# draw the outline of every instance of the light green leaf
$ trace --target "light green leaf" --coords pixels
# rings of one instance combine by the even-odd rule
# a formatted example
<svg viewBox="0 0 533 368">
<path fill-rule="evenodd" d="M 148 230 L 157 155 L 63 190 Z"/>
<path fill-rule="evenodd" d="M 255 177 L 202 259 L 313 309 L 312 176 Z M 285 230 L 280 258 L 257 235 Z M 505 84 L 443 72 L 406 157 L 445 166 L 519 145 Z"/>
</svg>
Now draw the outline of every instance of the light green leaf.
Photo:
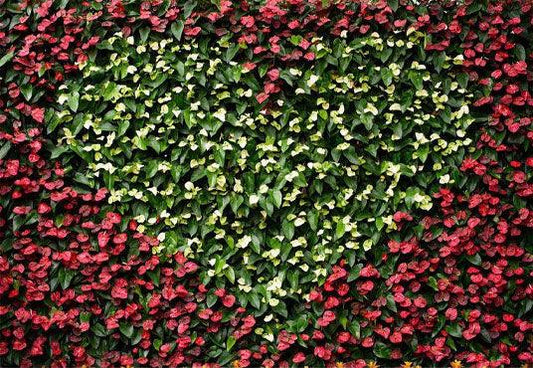
<svg viewBox="0 0 533 368">
<path fill-rule="evenodd" d="M 274 200 L 274 204 L 275 204 L 277 208 L 280 208 L 282 204 L 282 195 L 281 191 L 277 190 L 275 190 L 272 192 L 272 196 Z"/>
<path fill-rule="evenodd" d="M 236 342 L 237 341 L 233 335 L 230 335 L 227 339 L 226 345 L 226 349 L 227 351 L 231 351 Z"/>
<path fill-rule="evenodd" d="M 68 97 L 67 103 L 69 107 L 73 112 L 77 112 L 79 104 L 79 98 L 80 96 L 78 92 L 77 91 L 73 91 L 75 92 L 70 93 Z"/>
<path fill-rule="evenodd" d="M 13 52 L 10 52 L 6 54 L 1 58 L 0 59 L 0 67 L 2 66 L 12 59 L 14 54 Z"/>
<path fill-rule="evenodd" d="M 12 146 L 12 144 L 10 141 L 6 141 L 0 148 L 0 160 L 4 158 L 10 150 Z"/>
</svg>

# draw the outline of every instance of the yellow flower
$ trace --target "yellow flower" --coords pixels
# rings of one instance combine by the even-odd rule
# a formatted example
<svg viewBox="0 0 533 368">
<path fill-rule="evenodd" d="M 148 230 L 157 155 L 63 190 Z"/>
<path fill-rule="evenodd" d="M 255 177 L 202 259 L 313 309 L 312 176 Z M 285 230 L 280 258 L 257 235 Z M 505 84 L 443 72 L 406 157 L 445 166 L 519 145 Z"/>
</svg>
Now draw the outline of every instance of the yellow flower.
<svg viewBox="0 0 533 368">
<path fill-rule="evenodd" d="M 234 360 L 232 363 L 232 367 L 235 368 L 239 368 L 240 366 L 239 362 L 238 360 Z"/>
<path fill-rule="evenodd" d="M 369 368 L 379 368 L 379 366 L 376 362 L 372 361 L 368 363 L 367 366 Z"/>
<path fill-rule="evenodd" d="M 455 360 L 450 364 L 451 368 L 462 368 L 462 364 L 461 361 L 457 360 Z"/>
<path fill-rule="evenodd" d="M 413 363 L 408 361 L 401 365 L 401 368 L 413 368 Z"/>
<path fill-rule="evenodd" d="M 344 368 L 344 364 L 341 362 L 336 362 L 336 368 Z"/>
</svg>

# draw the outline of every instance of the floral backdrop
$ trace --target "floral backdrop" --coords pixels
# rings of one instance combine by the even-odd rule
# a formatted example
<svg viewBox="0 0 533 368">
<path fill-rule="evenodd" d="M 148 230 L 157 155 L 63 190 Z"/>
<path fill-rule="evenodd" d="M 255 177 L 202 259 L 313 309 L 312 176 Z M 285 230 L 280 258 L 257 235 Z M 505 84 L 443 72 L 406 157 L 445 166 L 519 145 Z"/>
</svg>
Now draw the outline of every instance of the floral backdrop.
<svg viewBox="0 0 533 368">
<path fill-rule="evenodd" d="M 72 367 L 91 366 L 207 367 L 493 367 L 533 365 L 533 95 L 533 2 L 526 0 L 407 1 L 303 0 L 160 0 L 144 1 L 0 0 L 0 366 Z"/>
</svg>

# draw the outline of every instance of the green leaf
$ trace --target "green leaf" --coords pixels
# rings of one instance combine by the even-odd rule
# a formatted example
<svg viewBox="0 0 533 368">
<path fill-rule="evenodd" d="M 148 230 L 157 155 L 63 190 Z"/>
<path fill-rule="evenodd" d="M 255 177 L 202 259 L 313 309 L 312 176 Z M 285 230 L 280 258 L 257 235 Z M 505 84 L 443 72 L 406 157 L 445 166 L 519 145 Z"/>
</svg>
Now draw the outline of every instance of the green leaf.
<svg viewBox="0 0 533 368">
<path fill-rule="evenodd" d="M 277 190 L 274 190 L 272 193 L 272 198 L 274 199 L 274 203 L 277 208 L 280 208 L 282 204 L 282 195 L 281 191 Z"/>
<path fill-rule="evenodd" d="M 160 273 L 157 271 L 147 271 L 147 273 L 152 282 L 157 286 L 159 286 L 160 282 Z"/>
<path fill-rule="evenodd" d="M 482 261 L 481 257 L 479 253 L 474 254 L 476 255 L 467 255 L 466 258 L 469 262 L 473 264 L 478 266 L 481 265 Z"/>
<path fill-rule="evenodd" d="M 183 12 L 184 19 L 185 19 L 189 18 L 192 13 L 194 9 L 197 5 L 196 1 L 188 0 L 184 5 L 184 14 Z"/>
<path fill-rule="evenodd" d="M 318 230 L 317 229 L 319 214 L 319 213 L 317 210 L 313 209 L 307 213 L 307 220 L 311 229 L 314 231 Z"/>
<path fill-rule="evenodd" d="M 78 92 L 76 91 L 71 93 L 70 93 L 68 97 L 67 103 L 69 107 L 73 112 L 77 112 L 79 104 L 79 98 L 80 96 Z"/>
<path fill-rule="evenodd" d="M 150 32 L 150 28 L 146 27 L 139 29 L 141 43 L 145 43 L 147 40 Z"/>
<path fill-rule="evenodd" d="M 482 8 L 483 6 L 481 2 L 476 2 L 478 3 L 471 3 L 473 4 L 469 6 L 466 14 L 469 15 L 479 12 Z"/>
<path fill-rule="evenodd" d="M 52 159 L 54 159 L 60 156 L 64 153 L 69 151 L 69 148 L 65 146 L 57 146 L 50 149 L 51 156 L 49 157 Z"/>
<path fill-rule="evenodd" d="M 102 90 L 102 95 L 106 101 L 110 100 L 117 94 L 118 90 L 118 89 L 117 85 L 113 82 L 108 82 L 105 86 L 103 92 Z"/>
<path fill-rule="evenodd" d="M 446 58 L 446 54 L 443 52 L 439 53 L 439 54 L 434 56 L 433 60 L 433 64 L 435 68 L 436 71 L 439 72 L 441 71 L 444 64 Z"/>
<path fill-rule="evenodd" d="M 120 323 L 119 328 L 120 332 L 124 335 L 129 338 L 133 335 L 134 329 L 133 324 L 132 326 L 131 322 L 122 322 L 124 323 Z"/>
<path fill-rule="evenodd" d="M 292 240 L 292 239 L 294 235 L 295 227 L 293 223 L 294 222 L 287 221 L 283 221 L 282 226 L 282 230 L 284 235 L 288 240 Z"/>
<path fill-rule="evenodd" d="M 33 94 L 33 87 L 31 83 L 26 83 L 21 86 L 20 85 L 20 90 L 24 97 L 29 102 Z"/>
<path fill-rule="evenodd" d="M 359 322 L 355 320 L 348 322 L 348 329 L 355 338 L 358 339 L 361 337 L 361 328 Z"/>
<path fill-rule="evenodd" d="M 368 131 L 372 130 L 373 124 L 373 115 L 369 113 L 365 113 L 360 116 L 361 121 L 365 127 Z M 370 146 L 369 146 L 366 148 L 370 148 Z"/>
<path fill-rule="evenodd" d="M 61 120 L 56 118 L 55 118 L 48 124 L 47 129 L 47 133 L 52 133 L 61 122 Z"/>
<path fill-rule="evenodd" d="M 104 180 L 104 182 L 107 188 L 112 189 L 114 188 L 115 178 L 116 177 L 108 172 L 104 172 L 103 178 Z"/>
<path fill-rule="evenodd" d="M 391 350 L 388 346 L 381 342 L 377 342 L 374 347 L 373 351 L 376 357 L 385 359 L 389 359 L 391 354 Z"/>
<path fill-rule="evenodd" d="M 380 69 L 381 77 L 381 78 L 385 85 L 388 86 L 392 83 L 393 78 L 393 74 L 391 70 L 388 68 L 384 67 Z"/>
<path fill-rule="evenodd" d="M 436 291 L 438 291 L 438 284 L 436 278 L 432 276 L 431 275 L 428 279 L 428 285 Z"/>
<path fill-rule="evenodd" d="M 347 281 L 348 282 L 350 282 L 359 278 L 361 269 L 363 268 L 363 264 L 359 263 L 351 268 Z"/>
<path fill-rule="evenodd" d="M 66 290 L 69 286 L 75 274 L 75 271 L 68 269 L 64 268 L 60 268 L 58 272 L 58 280 L 63 290 Z"/>
<path fill-rule="evenodd" d="M 411 82 L 412 82 L 416 89 L 421 90 L 423 89 L 423 82 L 422 75 L 419 73 L 415 71 L 412 70 L 408 72 L 408 77 Z"/>
<path fill-rule="evenodd" d="M 393 48 L 388 47 L 390 48 L 385 48 L 381 53 L 380 58 L 381 62 L 385 63 L 389 58 L 392 54 L 393 52 Z"/>
<path fill-rule="evenodd" d="M 383 218 L 381 217 L 377 217 L 375 223 L 376 221 L 376 227 L 378 231 L 381 231 L 382 227 L 383 229 L 384 223 Z"/>
<path fill-rule="evenodd" d="M 273 311 L 277 313 L 286 318 L 288 317 L 287 307 L 285 303 L 282 301 L 280 301 L 274 308 L 273 306 Z"/>
<path fill-rule="evenodd" d="M 454 337 L 462 338 L 462 330 L 460 326 L 456 323 L 453 324 L 448 326 L 444 329 L 448 332 L 448 334 Z"/>
<path fill-rule="evenodd" d="M 336 230 L 335 234 L 337 239 L 341 238 L 344 235 L 345 231 L 345 224 L 341 221 L 340 221 L 337 223 Z"/>
<path fill-rule="evenodd" d="M 430 148 L 428 145 L 423 145 L 422 147 L 421 145 L 417 151 L 418 156 L 421 162 L 423 163 L 426 161 L 429 154 Z"/>
<path fill-rule="evenodd" d="M 395 313 L 397 312 L 397 307 L 392 294 L 388 294 L 386 300 L 387 298 L 387 305 L 388 309 Z"/>
<path fill-rule="evenodd" d="M 103 337 L 107 336 L 107 330 L 103 325 L 99 323 L 96 323 L 91 326 L 91 330 L 95 335 L 99 337 Z"/>
<path fill-rule="evenodd" d="M 457 351 L 457 348 L 454 341 L 450 336 L 446 341 L 446 343 L 452 350 Z"/>
<path fill-rule="evenodd" d="M 289 40 L 294 46 L 298 46 L 301 42 L 303 38 L 302 36 L 298 35 L 292 35 Z"/>
<path fill-rule="evenodd" d="M 210 292 L 207 296 L 206 300 L 208 308 L 210 308 L 217 302 L 218 298 L 215 294 L 211 293 Z"/>
<path fill-rule="evenodd" d="M 446 317 L 443 315 L 439 315 L 438 318 L 438 322 L 432 334 L 432 338 L 433 338 L 438 335 L 438 334 L 442 329 L 444 326 L 446 322 Z"/>
<path fill-rule="evenodd" d="M 467 73 L 461 73 L 456 76 L 457 81 L 461 87 L 461 88 L 465 89 L 467 87 L 469 79 L 469 77 Z"/>
<path fill-rule="evenodd" d="M 227 351 L 231 351 L 231 350 L 235 344 L 237 340 L 236 339 L 233 335 L 231 335 L 227 338 L 226 345 L 226 349 Z"/>
<path fill-rule="evenodd" d="M 8 62 L 12 59 L 14 54 L 13 52 L 10 52 L 6 54 L 1 58 L 0 59 L 0 67 L 7 63 Z"/>
<path fill-rule="evenodd" d="M 210 0 L 211 3 L 216 6 L 219 11 L 221 8 L 221 6 L 220 1 L 222 0 Z"/>
<path fill-rule="evenodd" d="M 234 214 L 237 214 L 237 212 L 239 208 L 244 202 L 244 197 L 241 195 L 234 195 L 231 197 L 230 206 Z"/>
<path fill-rule="evenodd" d="M 10 150 L 12 146 L 12 144 L 10 141 L 6 141 L 0 148 L 0 160 L 4 158 Z"/>
<path fill-rule="evenodd" d="M 184 23 L 182 21 L 178 21 L 174 23 L 172 23 L 171 27 L 171 31 L 174 37 L 178 40 L 180 40 L 181 39 L 184 27 Z"/>
<path fill-rule="evenodd" d="M 232 61 L 235 56 L 238 52 L 240 48 L 239 44 L 235 44 L 231 46 L 226 50 L 225 58 L 224 58 L 226 62 L 228 62 Z"/>
<path fill-rule="evenodd" d="M 290 272 L 287 276 L 288 279 L 292 288 L 296 290 L 299 286 L 300 285 L 299 283 L 300 275 L 298 271 L 294 272 Z M 290 247 L 290 243 L 288 243 L 289 248 Z"/>
<path fill-rule="evenodd" d="M 256 309 L 260 309 L 261 306 L 260 299 L 256 293 L 255 292 L 251 292 L 248 296 L 250 302 L 252 306 L 256 308 Z"/>
<path fill-rule="evenodd" d="M 119 137 L 123 135 L 126 132 L 130 125 L 130 121 L 128 120 L 121 120 L 118 126 L 117 133 L 117 137 Z"/>
<path fill-rule="evenodd" d="M 154 177 L 158 170 L 158 168 L 159 162 L 156 160 L 150 160 L 146 166 L 145 173 L 146 178 L 149 178 L 147 179 Z"/>
<path fill-rule="evenodd" d="M 526 52 L 524 46 L 523 46 L 520 44 L 516 44 L 514 48 L 514 53 L 515 55 L 518 60 L 526 60 Z"/>
<path fill-rule="evenodd" d="M 232 284 L 235 283 L 235 272 L 233 268 L 231 267 L 227 267 L 224 271 L 224 273 L 228 279 Z"/>
<path fill-rule="evenodd" d="M 392 10 L 394 12 L 396 12 L 398 9 L 398 0 L 389 0 L 387 1 L 389 6 Z"/>
</svg>

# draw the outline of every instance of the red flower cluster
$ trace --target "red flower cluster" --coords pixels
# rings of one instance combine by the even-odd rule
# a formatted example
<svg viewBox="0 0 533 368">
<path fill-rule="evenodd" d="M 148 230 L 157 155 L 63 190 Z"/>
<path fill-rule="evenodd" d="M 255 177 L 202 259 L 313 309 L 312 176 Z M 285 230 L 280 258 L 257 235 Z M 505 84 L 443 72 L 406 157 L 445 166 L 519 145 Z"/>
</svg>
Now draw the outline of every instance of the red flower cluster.
<svg viewBox="0 0 533 368">
<path fill-rule="evenodd" d="M 352 351 L 361 351 L 361 355 L 402 360 L 412 344 L 417 345 L 413 356 L 441 363 L 456 359 L 465 361 L 479 367 L 508 365 L 514 362 L 531 363 L 533 359 L 527 337 L 533 329 L 533 324 L 527 316 L 526 303 L 520 311 L 509 308 L 509 304 L 518 305 L 533 298 L 533 289 L 529 281 L 532 270 L 533 257 L 519 245 L 523 229 L 531 227 L 533 212 L 523 209 L 517 212 L 512 207 L 504 206 L 492 197 L 481 198 L 476 194 L 469 199 L 454 194 L 445 188 L 434 196 L 441 201 L 440 216 L 424 218 L 421 239 L 413 238 L 403 241 L 389 240 L 388 249 L 376 261 L 352 266 L 343 260 L 335 267 L 322 288 L 312 293 L 310 297 L 313 309 L 319 306 L 324 310 L 314 325 L 307 325 L 305 333 L 289 335 L 286 331 L 279 336 L 289 336 L 278 349 L 284 354 L 272 357 L 281 367 L 289 360 L 298 363 L 305 361 L 307 345 L 315 346 L 312 354 L 325 362 L 344 361 L 356 366 L 364 366 L 364 362 L 350 361 Z M 395 217 L 400 221 L 412 221 L 399 213 Z"/>
<path fill-rule="evenodd" d="M 80 194 L 57 179 L 43 183 L 45 188 L 50 187 L 49 200 L 39 202 L 35 221 L 26 221 L 31 214 L 25 211 L 23 225 L 3 242 L 3 246 L 12 247 L 13 259 L 0 254 L 0 294 L 3 300 L 0 312 L 6 322 L 1 329 L 0 356 L 12 355 L 21 366 L 31 366 L 42 357 L 49 348 L 52 352 L 52 366 L 95 364 L 105 366 L 138 364 L 156 366 L 163 364 L 179 365 L 205 361 L 202 351 L 205 341 L 222 330 L 232 331 L 237 341 L 249 333 L 256 322 L 252 316 L 247 316 L 244 309 L 235 307 L 235 297 L 224 290 L 218 290 L 213 293 L 220 301 L 215 311 L 204 306 L 208 290 L 196 280 L 197 266 L 178 253 L 171 259 L 164 261 L 151 254 L 151 248 L 157 244 L 157 240 L 135 232 L 136 224 L 125 222 L 119 214 L 111 212 L 102 213 L 101 206 L 105 196 L 105 189 L 94 194 Z M 111 345 L 101 346 L 99 342 L 105 336 Z M 59 223 L 54 214 L 63 214 Z"/>
</svg>

